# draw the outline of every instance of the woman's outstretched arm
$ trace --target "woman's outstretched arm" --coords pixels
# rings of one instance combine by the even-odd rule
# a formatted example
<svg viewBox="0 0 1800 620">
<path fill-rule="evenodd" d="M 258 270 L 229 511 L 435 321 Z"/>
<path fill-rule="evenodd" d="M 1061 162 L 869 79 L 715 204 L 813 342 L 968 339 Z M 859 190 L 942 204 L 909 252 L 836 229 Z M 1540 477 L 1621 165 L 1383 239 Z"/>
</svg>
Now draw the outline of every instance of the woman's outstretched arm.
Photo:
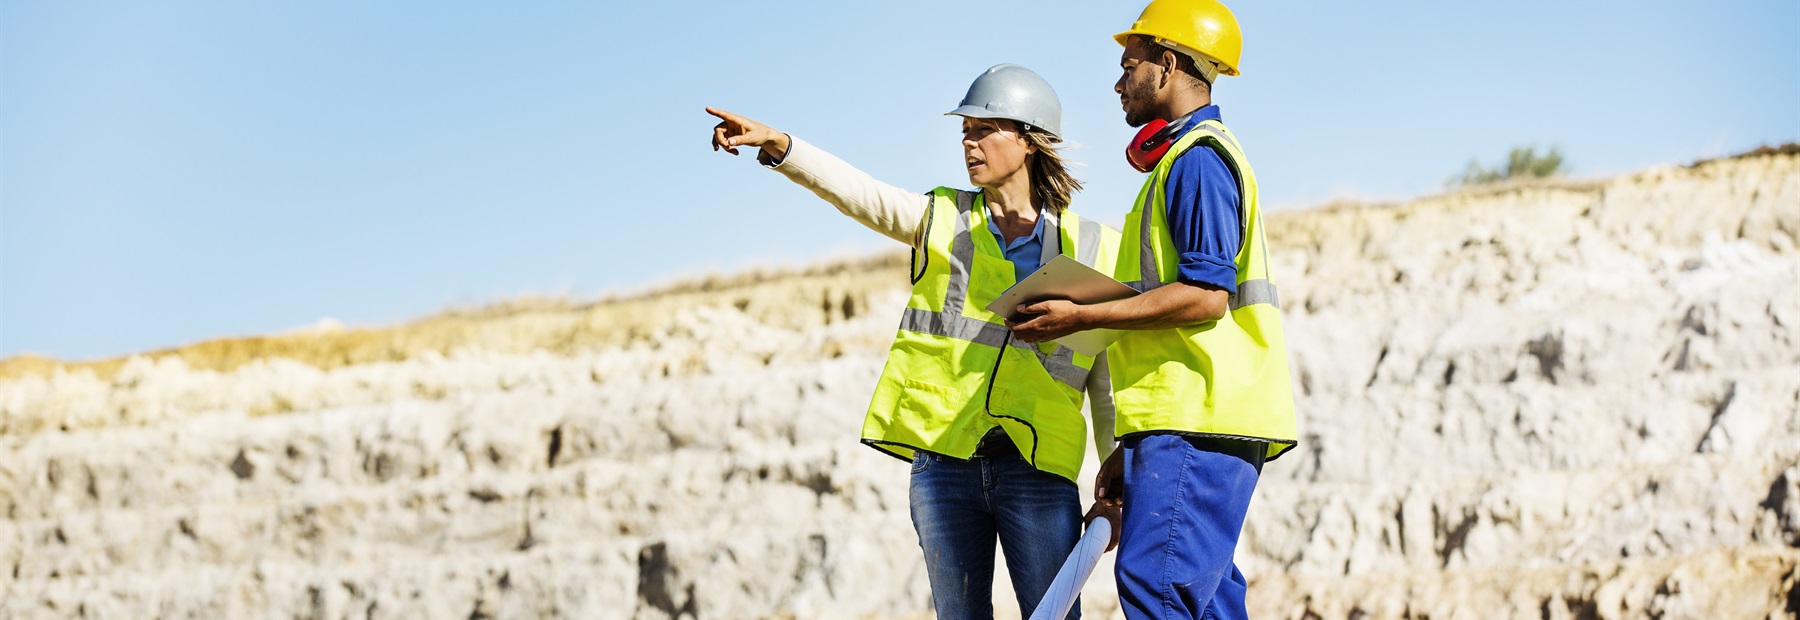
<svg viewBox="0 0 1800 620">
<path fill-rule="evenodd" d="M 737 155 L 737 147 L 756 147 L 760 149 L 758 160 L 832 204 L 841 212 L 878 233 L 909 245 L 917 245 L 919 228 L 929 204 L 929 198 L 882 182 L 824 151 L 760 123 L 729 112 L 708 107 L 706 111 L 722 120 L 713 130 L 712 147 Z"/>
</svg>

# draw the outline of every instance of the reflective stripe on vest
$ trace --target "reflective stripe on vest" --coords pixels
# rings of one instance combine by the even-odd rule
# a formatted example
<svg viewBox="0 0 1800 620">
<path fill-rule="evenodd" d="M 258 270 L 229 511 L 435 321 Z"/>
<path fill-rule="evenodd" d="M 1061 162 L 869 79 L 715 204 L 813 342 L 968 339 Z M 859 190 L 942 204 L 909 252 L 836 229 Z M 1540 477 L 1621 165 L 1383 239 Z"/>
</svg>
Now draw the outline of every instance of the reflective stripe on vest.
<svg viewBox="0 0 1800 620">
<path fill-rule="evenodd" d="M 1102 234 L 1100 225 L 1096 222 L 1082 218 L 1079 225 L 1077 260 L 1083 264 L 1092 267 L 1097 267 L 1096 263 Z"/>
<path fill-rule="evenodd" d="M 1011 346 L 1033 353 L 1049 374 L 1060 382 L 1078 390 L 1084 389 L 1090 370 L 1074 363 L 1074 351 L 1067 347 L 1058 347 L 1054 353 L 1046 354 L 1034 345 L 1010 339 L 1010 329 L 1004 325 L 966 316 L 964 310 L 967 303 L 969 280 L 969 266 L 973 264 L 974 246 L 971 230 L 974 192 L 958 192 L 956 200 L 957 208 L 954 236 L 951 243 L 950 276 L 941 311 L 935 312 L 907 307 L 901 319 L 900 329 L 976 343 L 997 348 Z M 1084 263 L 1092 265 L 1098 254 L 1100 230 L 1098 223 L 1081 219 L 1078 253 L 1085 256 Z"/>
<path fill-rule="evenodd" d="M 1164 286 L 1157 271 L 1158 262 L 1154 248 L 1155 238 L 1152 228 L 1153 218 L 1149 216 L 1150 205 L 1143 205 L 1145 216 L 1140 217 L 1139 236 L 1139 279 L 1125 284 L 1141 293 Z M 1249 305 L 1264 304 L 1279 306 L 1275 284 L 1265 278 L 1242 281 L 1237 284 L 1237 292 L 1230 294 L 1228 304 L 1229 310 L 1236 310 Z M 1211 124 L 1203 123 L 1193 130 L 1200 131 L 1241 152 L 1241 148 L 1231 137 Z M 1243 184 L 1240 178 L 1238 185 L 1240 200 L 1245 196 Z M 1242 229 L 1248 230 L 1250 222 L 1246 219 L 1240 222 Z M 1153 196 L 1145 195 L 1146 201 L 1152 200 Z M 1230 157 L 1225 157 L 1226 162 L 1230 166 Z M 1266 263 L 1266 244 L 1263 248 Z M 1234 170 L 1234 175 L 1242 175 Z"/>
</svg>

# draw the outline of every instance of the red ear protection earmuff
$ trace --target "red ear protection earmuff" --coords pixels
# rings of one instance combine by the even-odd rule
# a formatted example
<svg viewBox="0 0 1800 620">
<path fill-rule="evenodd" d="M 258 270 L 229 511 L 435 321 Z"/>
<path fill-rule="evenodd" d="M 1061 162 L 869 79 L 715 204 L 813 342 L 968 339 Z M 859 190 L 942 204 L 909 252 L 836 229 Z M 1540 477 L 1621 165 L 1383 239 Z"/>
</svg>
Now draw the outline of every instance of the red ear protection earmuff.
<svg viewBox="0 0 1800 620">
<path fill-rule="evenodd" d="M 1165 130 L 1169 127 L 1169 123 L 1161 119 L 1153 119 L 1142 127 L 1127 147 L 1126 154 L 1129 163 L 1140 172 L 1149 173 L 1167 152 L 1171 144 L 1170 137 Z"/>
</svg>

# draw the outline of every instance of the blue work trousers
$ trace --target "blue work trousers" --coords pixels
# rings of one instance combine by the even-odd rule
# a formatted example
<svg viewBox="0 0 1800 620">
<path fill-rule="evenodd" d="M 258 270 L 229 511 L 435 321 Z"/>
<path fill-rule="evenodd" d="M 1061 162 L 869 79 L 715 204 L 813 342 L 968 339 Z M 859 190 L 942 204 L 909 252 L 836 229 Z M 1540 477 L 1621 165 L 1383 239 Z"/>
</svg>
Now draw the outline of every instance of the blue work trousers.
<svg viewBox="0 0 1800 620">
<path fill-rule="evenodd" d="M 921 451 L 914 458 L 909 495 L 911 514 L 924 553 L 937 620 L 984 620 L 993 618 L 992 592 L 995 564 L 994 544 L 999 541 L 1023 617 L 1031 615 L 1079 538 L 1082 525 L 1078 486 L 1063 477 L 1036 469 L 1014 450 L 992 456 L 978 456 L 967 461 Z M 1079 604 L 1068 615 L 1069 620 L 1079 619 Z"/>
<path fill-rule="evenodd" d="M 1123 612 L 1129 620 L 1236 619 L 1246 618 L 1246 580 L 1233 561 L 1233 555 L 1263 462 L 1265 445 L 1257 442 L 1192 437 L 1174 434 L 1147 434 L 1125 438 L 1122 528 L 1115 573 Z"/>
</svg>

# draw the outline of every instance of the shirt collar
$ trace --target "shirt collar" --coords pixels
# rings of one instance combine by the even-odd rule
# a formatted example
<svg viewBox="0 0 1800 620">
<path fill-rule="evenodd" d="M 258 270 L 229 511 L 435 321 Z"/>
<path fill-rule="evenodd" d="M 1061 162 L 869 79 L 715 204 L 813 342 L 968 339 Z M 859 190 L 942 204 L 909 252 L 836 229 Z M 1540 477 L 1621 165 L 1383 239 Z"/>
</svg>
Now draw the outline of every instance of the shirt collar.
<svg viewBox="0 0 1800 620">
<path fill-rule="evenodd" d="M 1184 134 L 1192 129 L 1202 122 L 1210 120 L 1217 121 L 1222 121 L 1220 107 L 1214 104 L 1209 104 L 1174 120 L 1169 124 L 1181 127 L 1178 134 Z"/>
<path fill-rule="evenodd" d="M 1009 250 L 1016 249 L 1030 242 L 1035 241 L 1041 242 L 1046 218 L 1040 213 L 1032 232 L 1028 235 L 1009 242 L 1003 242 L 1003 250 Z M 996 221 L 990 214 L 987 222 L 989 230 L 995 235 L 997 240 L 1005 240 L 1005 235 L 999 229 Z"/>
</svg>

